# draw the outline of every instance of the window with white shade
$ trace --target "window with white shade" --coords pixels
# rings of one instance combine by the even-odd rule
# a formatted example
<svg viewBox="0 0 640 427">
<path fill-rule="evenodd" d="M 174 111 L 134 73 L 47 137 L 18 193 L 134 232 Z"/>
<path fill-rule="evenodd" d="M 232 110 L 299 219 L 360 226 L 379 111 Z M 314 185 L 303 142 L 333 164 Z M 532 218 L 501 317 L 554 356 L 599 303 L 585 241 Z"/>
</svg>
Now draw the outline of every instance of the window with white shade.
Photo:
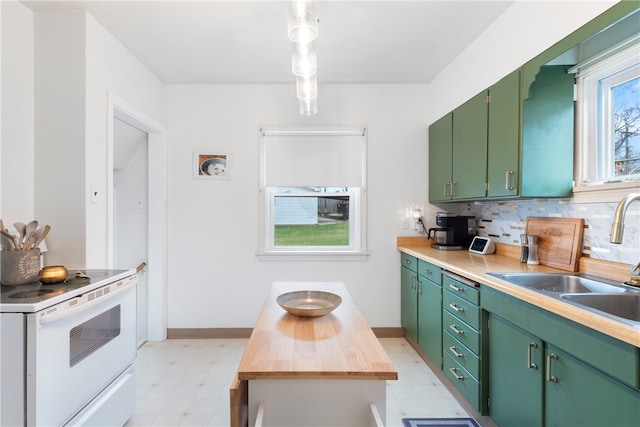
<svg viewBox="0 0 640 427">
<path fill-rule="evenodd" d="M 362 127 L 319 127 L 315 128 L 260 128 L 260 230 L 258 256 L 263 257 L 298 257 L 302 259 L 316 258 L 323 259 L 351 257 L 357 259 L 366 257 L 366 201 L 366 129 Z"/>
</svg>

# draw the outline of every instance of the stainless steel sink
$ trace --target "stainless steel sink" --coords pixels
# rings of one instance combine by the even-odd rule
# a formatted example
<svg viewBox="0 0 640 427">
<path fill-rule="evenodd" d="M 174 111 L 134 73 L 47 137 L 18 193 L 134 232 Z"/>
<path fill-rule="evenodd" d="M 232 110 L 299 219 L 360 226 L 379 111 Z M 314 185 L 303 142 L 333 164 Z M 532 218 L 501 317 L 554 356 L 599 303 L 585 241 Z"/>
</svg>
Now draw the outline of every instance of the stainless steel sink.
<svg viewBox="0 0 640 427">
<path fill-rule="evenodd" d="M 609 318 L 636 326 L 640 326 L 640 290 L 609 279 L 578 273 L 486 273 L 489 275 L 515 285 L 521 286 L 526 288 L 584 309 L 595 312 Z"/>
<path fill-rule="evenodd" d="M 617 293 L 628 292 L 627 288 L 620 286 L 619 282 L 611 281 L 607 279 L 597 278 L 578 273 L 489 273 L 489 275 L 506 281 L 510 283 L 540 291 L 556 293 L 590 293 L 594 292 L 603 293 Z"/>
<path fill-rule="evenodd" d="M 640 322 L 640 293 L 624 293 L 622 294 L 562 294 L 561 298 L 580 305 L 585 306 L 623 318 L 637 322 Z"/>
</svg>

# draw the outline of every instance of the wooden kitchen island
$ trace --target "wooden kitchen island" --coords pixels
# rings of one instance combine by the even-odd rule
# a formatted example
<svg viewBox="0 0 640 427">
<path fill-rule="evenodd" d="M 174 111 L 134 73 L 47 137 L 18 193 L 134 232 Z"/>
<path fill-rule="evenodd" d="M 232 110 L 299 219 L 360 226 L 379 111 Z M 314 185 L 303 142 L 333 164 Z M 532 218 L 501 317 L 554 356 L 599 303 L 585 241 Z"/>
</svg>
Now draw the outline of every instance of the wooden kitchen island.
<svg viewBox="0 0 640 427">
<path fill-rule="evenodd" d="M 383 426 L 386 418 L 386 380 L 397 380 L 397 371 L 342 283 L 294 282 L 277 282 L 272 285 L 252 333 L 237 372 L 237 377 L 231 388 L 231 426 L 254 425 L 283 427 L 288 426 Z M 343 303 L 331 313 L 320 317 L 300 317 L 288 313 L 276 303 L 277 295 L 296 290 L 320 290 L 340 295 Z"/>
</svg>

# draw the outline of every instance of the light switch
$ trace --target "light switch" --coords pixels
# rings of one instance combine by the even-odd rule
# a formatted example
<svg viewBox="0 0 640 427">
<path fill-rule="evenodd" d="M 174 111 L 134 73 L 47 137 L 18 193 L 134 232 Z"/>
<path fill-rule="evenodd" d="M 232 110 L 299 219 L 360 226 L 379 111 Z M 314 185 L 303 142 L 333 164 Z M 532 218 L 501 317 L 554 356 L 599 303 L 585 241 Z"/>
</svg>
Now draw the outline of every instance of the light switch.
<svg viewBox="0 0 640 427">
<path fill-rule="evenodd" d="M 100 195 L 99 193 L 93 185 L 91 186 L 90 187 L 90 200 L 92 204 L 98 204 L 100 201 Z"/>
</svg>

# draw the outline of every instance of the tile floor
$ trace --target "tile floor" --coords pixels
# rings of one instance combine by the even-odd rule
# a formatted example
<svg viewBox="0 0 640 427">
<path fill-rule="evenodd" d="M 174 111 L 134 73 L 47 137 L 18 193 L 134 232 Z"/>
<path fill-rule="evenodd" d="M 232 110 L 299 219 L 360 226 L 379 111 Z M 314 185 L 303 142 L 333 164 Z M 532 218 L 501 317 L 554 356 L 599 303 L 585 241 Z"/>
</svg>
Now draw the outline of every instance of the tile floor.
<svg viewBox="0 0 640 427">
<path fill-rule="evenodd" d="M 229 387 L 247 343 L 247 339 L 174 339 L 161 342 L 149 342 L 139 349 L 137 364 L 137 392 L 136 413 L 125 426 L 229 426 Z M 467 417 L 468 415 L 404 338 L 384 338 L 380 340 L 399 373 L 399 380 L 387 382 L 387 414 L 386 427 L 402 427 L 401 418 L 422 417 Z"/>
</svg>

